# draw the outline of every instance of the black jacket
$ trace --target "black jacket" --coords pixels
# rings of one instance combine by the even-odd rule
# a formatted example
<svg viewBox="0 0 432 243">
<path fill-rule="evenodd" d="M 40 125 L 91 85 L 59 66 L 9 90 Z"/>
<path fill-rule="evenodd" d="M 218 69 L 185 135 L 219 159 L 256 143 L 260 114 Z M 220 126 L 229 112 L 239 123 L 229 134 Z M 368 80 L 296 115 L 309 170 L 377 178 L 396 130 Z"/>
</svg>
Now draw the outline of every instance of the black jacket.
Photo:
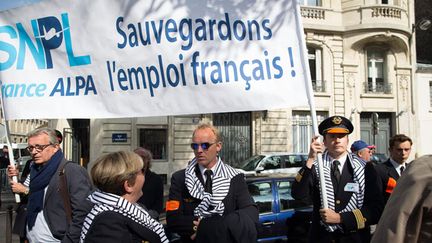
<svg viewBox="0 0 432 243">
<path fill-rule="evenodd" d="M 309 234 L 309 242 L 332 242 L 332 240 L 338 240 L 337 242 L 357 243 L 358 242 L 368 242 L 370 238 L 370 229 L 368 226 L 377 223 L 382 212 L 383 208 L 383 200 L 377 188 L 376 172 L 374 168 L 373 164 L 367 163 L 365 167 L 365 192 L 363 205 L 360 209 L 361 213 L 366 220 L 366 227 L 360 230 L 355 216 L 353 212 L 345 212 L 340 214 L 342 219 L 342 224 L 344 232 L 329 233 L 320 223 L 320 217 L 319 210 L 321 207 L 321 201 L 319 185 L 319 178 L 314 167 L 310 169 L 305 166 L 298 172 L 301 174 L 299 181 L 295 181 L 292 188 L 292 195 L 295 199 L 302 200 L 312 199 L 314 206 L 312 224 Z M 344 190 L 346 184 L 353 181 L 353 169 L 348 161 L 344 164 L 339 185 L 336 191 L 335 202 L 336 212 L 343 210 L 346 206 L 353 192 L 348 192 Z"/>
<path fill-rule="evenodd" d="M 376 165 L 375 167 L 379 180 L 378 187 L 384 199 L 385 204 L 386 204 L 393 190 L 393 186 L 397 185 L 396 184 L 392 185 L 393 184 L 391 180 L 395 182 L 399 179 L 399 175 L 392 163 L 388 159 L 387 161 L 381 164 Z"/>
<path fill-rule="evenodd" d="M 202 219 L 197 231 L 197 242 L 204 242 L 208 243 L 215 242 L 240 242 L 235 240 L 243 235 L 243 242 L 255 242 L 257 237 L 256 228 L 256 224 L 258 224 L 258 211 L 257 207 L 249 193 L 247 187 L 243 174 L 238 174 L 231 180 L 229 192 L 223 201 L 225 208 L 223 216 L 214 216 Z M 185 170 L 181 170 L 176 172 L 172 175 L 169 195 L 169 199 L 180 202 L 178 210 L 167 210 L 166 220 L 170 231 L 179 234 L 182 238 L 182 242 L 195 242 L 190 240 L 190 236 L 195 233 L 193 229 L 193 221 L 197 219 L 193 214 L 194 209 L 199 205 L 200 200 L 192 197 L 189 192 L 185 184 Z M 203 182 L 202 177 L 197 166 L 195 171 L 202 184 Z"/>
<path fill-rule="evenodd" d="M 142 204 L 149 210 L 153 210 L 157 212 L 158 214 L 162 213 L 163 209 L 163 182 L 160 176 L 153 172 L 148 169 L 146 172 L 145 177 L 145 182 L 143 187 L 142 188 L 143 196 L 137 201 Z"/>
<path fill-rule="evenodd" d="M 107 211 L 99 214 L 94 218 L 85 239 L 84 243 L 138 243 L 145 242 L 156 243 L 160 242 L 160 236 L 156 233 L 145 227 L 137 223 L 133 220 L 119 213 L 111 211 Z"/>
</svg>

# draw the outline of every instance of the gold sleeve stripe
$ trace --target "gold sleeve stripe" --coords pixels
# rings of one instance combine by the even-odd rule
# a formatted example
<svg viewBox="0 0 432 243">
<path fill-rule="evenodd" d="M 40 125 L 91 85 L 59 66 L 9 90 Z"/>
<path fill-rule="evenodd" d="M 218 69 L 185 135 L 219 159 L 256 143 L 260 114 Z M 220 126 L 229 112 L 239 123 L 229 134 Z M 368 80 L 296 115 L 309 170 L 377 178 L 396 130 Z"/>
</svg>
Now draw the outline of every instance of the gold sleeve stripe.
<svg viewBox="0 0 432 243">
<path fill-rule="evenodd" d="M 360 229 L 361 229 L 365 228 L 365 224 L 366 220 L 363 216 L 360 210 L 361 209 L 355 209 L 353 212 L 354 215 L 356 219 L 357 224 L 357 228 Z"/>
</svg>

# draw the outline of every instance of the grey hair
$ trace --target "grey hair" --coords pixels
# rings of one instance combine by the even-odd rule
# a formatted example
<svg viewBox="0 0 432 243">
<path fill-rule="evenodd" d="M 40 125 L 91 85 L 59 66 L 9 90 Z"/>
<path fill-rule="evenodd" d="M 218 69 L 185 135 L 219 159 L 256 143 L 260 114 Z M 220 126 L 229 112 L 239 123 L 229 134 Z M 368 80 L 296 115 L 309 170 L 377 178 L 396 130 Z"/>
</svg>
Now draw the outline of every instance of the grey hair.
<svg viewBox="0 0 432 243">
<path fill-rule="evenodd" d="M 55 129 L 50 128 L 46 127 L 42 127 L 44 128 L 39 128 L 32 131 L 27 134 L 28 139 L 29 138 L 41 135 L 42 134 L 48 135 L 50 144 L 59 144 L 56 133 Z"/>
</svg>

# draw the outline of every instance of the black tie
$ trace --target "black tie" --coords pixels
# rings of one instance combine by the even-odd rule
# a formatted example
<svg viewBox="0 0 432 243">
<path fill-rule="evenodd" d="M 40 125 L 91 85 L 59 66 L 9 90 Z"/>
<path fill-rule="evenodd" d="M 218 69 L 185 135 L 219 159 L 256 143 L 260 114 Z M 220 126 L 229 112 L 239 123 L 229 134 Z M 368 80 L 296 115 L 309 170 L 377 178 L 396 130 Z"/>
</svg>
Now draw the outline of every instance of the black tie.
<svg viewBox="0 0 432 243">
<path fill-rule="evenodd" d="M 401 166 L 400 171 L 401 176 L 405 168 L 404 166 Z"/>
<path fill-rule="evenodd" d="M 340 175 L 339 166 L 340 162 L 338 160 L 334 160 L 332 164 L 331 170 L 332 174 L 332 175 L 335 179 L 337 183 L 336 187 L 338 186 L 340 179 Z"/>
<path fill-rule="evenodd" d="M 204 186 L 205 192 L 212 194 L 212 174 L 213 174 L 212 170 L 205 170 L 204 175 L 205 173 L 206 178 L 205 187 Z"/>
</svg>

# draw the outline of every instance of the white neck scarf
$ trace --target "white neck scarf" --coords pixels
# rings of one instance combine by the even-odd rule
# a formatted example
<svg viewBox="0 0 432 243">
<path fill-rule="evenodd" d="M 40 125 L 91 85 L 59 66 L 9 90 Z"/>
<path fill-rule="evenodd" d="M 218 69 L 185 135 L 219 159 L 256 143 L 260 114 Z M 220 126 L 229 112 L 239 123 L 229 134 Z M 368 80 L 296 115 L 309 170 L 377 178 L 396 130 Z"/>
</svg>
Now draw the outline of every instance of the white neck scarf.
<svg viewBox="0 0 432 243">
<path fill-rule="evenodd" d="M 116 212 L 123 215 L 123 216 L 127 217 L 146 228 L 147 228 L 159 235 L 161 242 L 165 243 L 169 242 L 166 236 L 162 225 L 150 216 L 142 207 L 137 204 L 133 204 L 128 201 L 122 197 L 117 195 L 100 191 L 96 191 L 89 195 L 87 199 L 96 205 L 94 205 L 91 211 L 87 216 L 84 222 L 81 233 L 80 242 L 83 243 L 94 218 L 99 214 L 106 211 L 111 211 Z"/>
<path fill-rule="evenodd" d="M 222 201 L 228 193 L 230 186 L 231 179 L 235 176 L 240 173 L 240 172 L 233 168 L 228 165 L 224 164 L 218 156 L 218 161 L 216 165 L 214 171 L 213 169 L 214 174 L 212 178 L 212 194 L 208 193 L 204 191 L 204 187 L 196 175 L 195 170 L 197 163 L 195 158 L 191 161 L 189 163 L 185 170 L 185 180 L 186 186 L 188 190 L 192 197 L 202 200 L 200 204 L 195 208 L 194 212 L 194 216 L 199 217 L 208 217 L 214 214 L 224 215 L 223 214 L 225 208 Z"/>
<path fill-rule="evenodd" d="M 348 153 L 347 160 L 346 162 L 350 163 L 353 169 L 353 181 L 359 185 L 359 189 L 358 192 L 354 192 L 345 208 L 337 213 L 352 211 L 355 209 L 359 209 L 363 206 L 365 187 L 364 170 L 365 162 L 352 154 Z M 323 171 L 325 183 L 326 192 L 328 203 L 328 207 L 333 210 L 335 210 L 335 203 L 334 192 L 332 184 L 331 175 L 331 164 L 332 160 L 327 151 L 323 153 Z M 321 225 L 322 223 L 330 233 L 338 229 L 342 230 L 341 225 L 337 224 L 327 224 L 321 221 Z M 319 176 L 318 162 L 317 159 L 314 163 L 317 175 Z M 321 205 L 323 205 L 322 198 L 321 199 Z"/>
</svg>

